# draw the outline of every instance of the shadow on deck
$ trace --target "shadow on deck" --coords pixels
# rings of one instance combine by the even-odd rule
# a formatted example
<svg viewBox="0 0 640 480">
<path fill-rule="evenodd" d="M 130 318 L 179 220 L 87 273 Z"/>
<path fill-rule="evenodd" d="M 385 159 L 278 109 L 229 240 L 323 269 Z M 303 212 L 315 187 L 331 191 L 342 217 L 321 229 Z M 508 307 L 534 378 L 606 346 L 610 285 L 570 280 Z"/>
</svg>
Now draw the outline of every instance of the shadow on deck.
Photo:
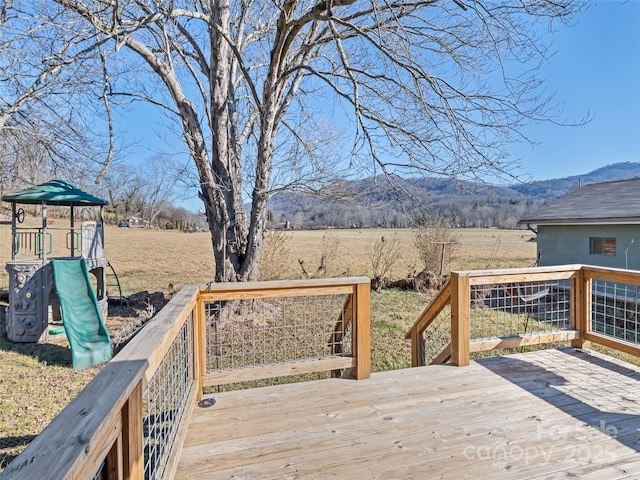
<svg viewBox="0 0 640 480">
<path fill-rule="evenodd" d="M 196 408 L 191 419 L 175 478 L 492 478 L 638 478 L 640 474 L 640 404 L 640 369 L 615 359 L 572 349 L 561 349 L 482 359 L 463 369 L 442 365 L 373 374 L 367 382 L 353 382 L 334 379 L 211 395 L 206 408 Z"/>
</svg>

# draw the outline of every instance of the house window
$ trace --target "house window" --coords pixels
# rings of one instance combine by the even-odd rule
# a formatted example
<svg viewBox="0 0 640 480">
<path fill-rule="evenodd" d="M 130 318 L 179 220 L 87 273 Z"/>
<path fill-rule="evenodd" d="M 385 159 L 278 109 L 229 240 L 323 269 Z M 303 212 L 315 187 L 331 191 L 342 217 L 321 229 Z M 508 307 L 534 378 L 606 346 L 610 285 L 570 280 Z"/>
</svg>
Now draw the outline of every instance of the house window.
<svg viewBox="0 0 640 480">
<path fill-rule="evenodd" d="M 590 237 L 590 254 L 597 255 L 601 255 L 616 256 L 616 238 L 598 237 Z"/>
</svg>

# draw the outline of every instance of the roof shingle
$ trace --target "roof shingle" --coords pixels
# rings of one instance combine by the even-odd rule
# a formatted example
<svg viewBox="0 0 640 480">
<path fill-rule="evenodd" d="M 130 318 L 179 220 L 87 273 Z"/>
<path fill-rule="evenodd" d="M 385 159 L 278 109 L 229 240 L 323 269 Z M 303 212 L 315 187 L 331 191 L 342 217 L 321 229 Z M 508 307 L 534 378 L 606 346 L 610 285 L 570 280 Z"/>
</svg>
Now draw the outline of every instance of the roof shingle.
<svg viewBox="0 0 640 480">
<path fill-rule="evenodd" d="M 631 179 L 597 183 L 588 185 L 578 189 L 560 198 L 552 200 L 539 209 L 521 219 L 521 224 L 570 223 L 640 223 L 640 178 Z"/>
</svg>

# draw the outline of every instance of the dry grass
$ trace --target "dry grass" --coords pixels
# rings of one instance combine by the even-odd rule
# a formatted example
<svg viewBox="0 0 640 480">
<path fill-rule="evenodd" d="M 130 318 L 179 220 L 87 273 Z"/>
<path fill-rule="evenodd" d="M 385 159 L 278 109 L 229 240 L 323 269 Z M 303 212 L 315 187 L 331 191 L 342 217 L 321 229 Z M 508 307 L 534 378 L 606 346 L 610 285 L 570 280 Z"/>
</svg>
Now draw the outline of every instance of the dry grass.
<svg viewBox="0 0 640 480">
<path fill-rule="evenodd" d="M 136 228 L 125 228 L 107 227 L 105 234 L 105 249 L 106 255 L 118 275 L 125 295 L 144 290 L 152 291 L 168 288 L 170 284 L 181 285 L 192 283 L 204 283 L 214 280 L 214 264 L 210 234 L 202 232 L 185 233 L 175 230 L 151 230 Z"/>
<path fill-rule="evenodd" d="M 125 296 L 139 291 L 167 289 L 170 284 L 179 285 L 210 282 L 214 276 L 214 266 L 211 237 L 208 232 L 185 233 L 175 230 L 156 230 L 137 228 L 121 228 L 105 226 L 105 253 L 117 273 Z M 371 241 L 396 235 L 401 247 L 401 253 L 390 274 L 392 279 L 402 278 L 423 268 L 414 246 L 414 231 L 409 229 L 374 229 L 370 230 L 350 229 L 323 231 L 290 231 L 286 237 L 288 258 L 280 259 L 282 267 L 281 278 L 302 278 L 302 271 L 298 260 L 302 259 L 308 271 L 313 274 L 320 266 L 323 253 L 323 242 L 330 244 L 332 256 L 322 276 L 372 276 L 373 270 L 368 252 Z M 535 259 L 536 249 L 535 242 L 527 242 L 534 234 L 523 230 L 461 229 L 455 231 L 461 242 L 451 260 L 452 270 L 519 267 L 532 265 Z M 10 227 L 1 227 L 0 232 L 0 258 L 10 259 Z M 0 284 L 7 284 L 7 275 L 3 268 L 0 272 Z M 65 255 L 65 249 L 56 248 L 54 254 Z M 55 227 L 62 226 L 64 220 L 56 220 Z M 54 244 L 65 244 L 63 240 Z"/>
<path fill-rule="evenodd" d="M 505 268 L 531 266 L 535 261 L 536 243 L 527 241 L 534 236 L 531 232 L 519 230 L 471 229 L 455 230 L 461 242 L 451 260 L 452 270 L 463 270 L 493 268 Z M 383 236 L 389 238 L 396 234 L 401 247 L 401 253 L 391 272 L 391 277 L 395 279 L 402 278 L 423 268 L 414 246 L 414 229 L 374 229 L 368 230 L 350 229 L 348 230 L 330 230 L 339 243 L 337 255 L 325 276 L 361 275 L 371 276 L 373 272 L 368 252 L 371 241 L 379 240 Z M 299 278 L 301 271 L 297 258 L 304 260 L 305 265 L 317 268 L 320 264 L 322 254 L 318 241 L 322 237 L 323 231 L 292 231 L 289 242 L 291 261 L 284 273 L 285 278 Z"/>
<path fill-rule="evenodd" d="M 4 314 L 0 320 L 0 361 L 2 366 L 0 372 L 0 404 L 2 408 L 0 412 L 0 470 L 30 442 L 99 371 L 98 367 L 82 370 L 72 370 L 71 365 L 71 356 L 66 340 L 44 344 L 21 344 L 8 341 L 5 333 Z"/>
</svg>

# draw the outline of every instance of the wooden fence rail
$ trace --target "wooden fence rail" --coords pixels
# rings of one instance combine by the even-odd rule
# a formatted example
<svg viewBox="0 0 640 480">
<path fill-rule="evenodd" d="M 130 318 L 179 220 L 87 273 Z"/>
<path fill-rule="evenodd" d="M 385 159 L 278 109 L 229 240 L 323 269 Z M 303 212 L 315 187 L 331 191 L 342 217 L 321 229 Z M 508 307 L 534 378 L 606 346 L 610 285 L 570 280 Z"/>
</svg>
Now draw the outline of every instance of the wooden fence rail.
<svg viewBox="0 0 640 480">
<path fill-rule="evenodd" d="M 192 408 L 202 396 L 203 387 L 217 383 L 214 375 L 207 373 L 207 304 L 214 301 L 233 301 L 251 298 L 266 298 L 329 295 L 338 293 L 349 296 L 349 325 L 351 329 L 351 355 L 347 358 L 336 358 L 309 362 L 304 368 L 299 361 L 292 370 L 314 371 L 348 367 L 356 379 L 368 379 L 370 372 L 370 322 L 369 279 L 359 277 L 308 281 L 239 283 L 184 287 L 93 379 L 0 475 L 2 479 L 73 478 L 82 479 L 159 479 L 172 477 Z M 292 371 L 291 366 L 279 364 L 268 368 L 273 377 Z M 246 372 L 238 373 L 236 379 L 232 371 L 226 374 L 232 382 L 246 380 Z M 156 397 L 166 394 L 171 395 L 171 400 Z"/>
<path fill-rule="evenodd" d="M 580 265 L 565 266 L 500 270 L 452 272 L 449 280 L 407 333 L 406 338 L 412 340 L 412 367 L 425 365 L 425 335 L 435 318 L 450 307 L 450 343 L 431 363 L 437 363 L 451 359 L 452 363 L 459 366 L 469 365 L 470 353 L 505 348 L 512 348 L 570 340 L 573 346 L 583 348 L 593 342 L 634 355 L 640 355 L 640 272 Z M 538 325 L 549 325 L 534 332 L 526 332 L 490 329 L 494 335 L 473 332 L 476 317 L 483 317 L 482 322 L 493 322 L 494 328 L 499 320 L 484 311 L 500 311 L 513 324 L 513 317 L 523 317 L 527 323 L 532 317 Z M 552 313 L 545 312 L 551 303 L 555 309 Z"/>
</svg>

